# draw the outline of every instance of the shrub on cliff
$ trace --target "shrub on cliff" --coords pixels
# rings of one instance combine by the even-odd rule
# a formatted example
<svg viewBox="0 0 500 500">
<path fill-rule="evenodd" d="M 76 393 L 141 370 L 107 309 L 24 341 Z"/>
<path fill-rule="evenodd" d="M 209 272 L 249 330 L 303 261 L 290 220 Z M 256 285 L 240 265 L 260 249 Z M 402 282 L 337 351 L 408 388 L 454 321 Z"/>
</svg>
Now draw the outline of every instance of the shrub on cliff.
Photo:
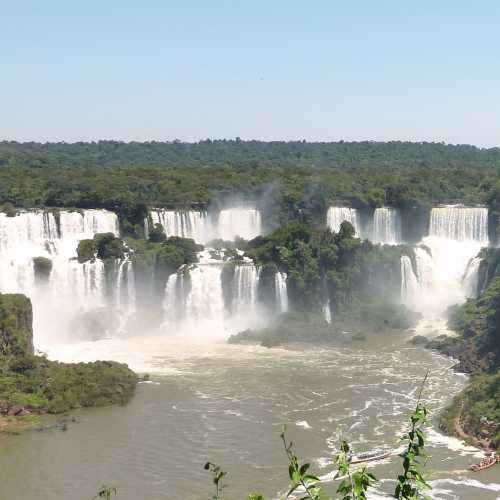
<svg viewBox="0 0 500 500">
<path fill-rule="evenodd" d="M 160 243 L 164 242 L 167 238 L 164 230 L 162 225 L 158 223 L 156 223 L 153 228 L 149 231 L 149 236 L 148 238 L 150 242 L 155 243 Z"/>
<path fill-rule="evenodd" d="M 93 239 L 85 239 L 80 241 L 77 248 L 78 261 L 82 263 L 93 260 L 94 258 L 105 259 L 111 258 L 120 259 L 124 259 L 126 249 L 123 241 L 112 233 L 97 233 Z"/>
<path fill-rule="evenodd" d="M 34 257 L 33 260 L 34 271 L 35 275 L 35 279 L 39 282 L 46 282 L 49 278 L 52 271 L 53 265 L 52 260 L 48 258 L 44 257 Z"/>
<path fill-rule="evenodd" d="M 177 237 L 170 237 L 160 246 L 156 254 L 156 269 L 166 271 L 171 274 L 177 271 L 182 265 L 196 263 L 198 260 L 197 253 L 203 249 L 203 246 L 196 244 L 194 240 L 192 239 Z"/>
<path fill-rule="evenodd" d="M 79 242 L 77 248 L 77 253 L 78 263 L 82 263 L 93 260 L 95 258 L 96 250 L 95 243 L 93 239 L 85 239 L 80 241 Z"/>
</svg>

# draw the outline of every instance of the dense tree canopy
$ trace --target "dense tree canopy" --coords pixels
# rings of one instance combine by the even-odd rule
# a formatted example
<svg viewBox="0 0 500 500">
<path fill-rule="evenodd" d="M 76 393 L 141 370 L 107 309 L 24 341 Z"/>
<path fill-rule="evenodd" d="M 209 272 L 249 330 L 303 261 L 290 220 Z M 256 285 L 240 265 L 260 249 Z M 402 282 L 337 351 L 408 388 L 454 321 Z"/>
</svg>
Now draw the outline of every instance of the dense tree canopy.
<svg viewBox="0 0 500 500">
<path fill-rule="evenodd" d="M 189 206 L 194 204 L 221 203 L 235 196 L 257 200 L 265 210 L 279 212 L 282 219 L 299 211 L 304 214 L 317 213 L 335 200 L 349 202 L 356 206 L 379 206 L 385 204 L 397 206 L 421 205 L 458 201 L 465 203 L 487 203 L 493 207 L 500 206 L 500 149 L 480 149 L 470 146 L 454 146 L 435 143 L 373 142 L 347 143 L 343 142 L 331 143 L 232 141 L 204 141 L 194 144 L 174 142 L 126 143 L 105 141 L 97 143 L 51 144 L 0 142 L 0 203 L 10 203 L 19 207 L 101 207 L 115 210 L 125 219 L 132 221 L 142 218 L 144 206 Z"/>
</svg>

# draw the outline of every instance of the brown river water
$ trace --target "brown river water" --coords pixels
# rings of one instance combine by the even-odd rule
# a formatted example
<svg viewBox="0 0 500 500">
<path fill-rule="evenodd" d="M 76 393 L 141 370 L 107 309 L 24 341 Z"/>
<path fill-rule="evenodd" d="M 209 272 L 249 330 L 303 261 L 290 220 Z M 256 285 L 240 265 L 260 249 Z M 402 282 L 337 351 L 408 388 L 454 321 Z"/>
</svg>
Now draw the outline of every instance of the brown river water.
<svg viewBox="0 0 500 500">
<path fill-rule="evenodd" d="M 332 479 L 331 457 L 335 453 L 341 436 L 348 439 L 356 451 L 360 452 L 379 447 L 399 448 L 398 438 L 405 429 L 408 415 L 414 406 L 419 384 L 428 368 L 431 374 L 424 390 L 424 399 L 432 415 L 432 424 L 427 431 L 427 448 L 432 457 L 426 468 L 432 486 L 431 499 L 500 499 L 500 466 L 481 473 L 468 472 L 469 465 L 480 460 L 480 451 L 439 433 L 436 424 L 438 413 L 465 385 L 466 377 L 451 371 L 452 361 L 437 354 L 408 345 L 404 337 L 386 334 L 373 336 L 368 342 L 320 348 L 275 349 L 219 344 L 176 344 L 165 339 L 111 340 L 85 344 L 57 354 L 62 359 L 89 359 L 106 357 L 129 362 L 132 367 L 152 374 L 150 383 L 140 383 L 134 399 L 126 406 L 77 411 L 72 414 L 77 419 L 65 430 L 34 431 L 12 436 L 0 435 L 0 500 L 91 499 L 103 483 L 118 488 L 117 500 L 210 499 L 212 491 L 211 477 L 202 468 L 206 460 L 217 462 L 228 473 L 224 499 L 245 499 L 248 492 L 259 491 L 269 499 L 277 499 L 288 489 L 287 465 L 279 437 L 282 425 L 286 423 L 288 436 L 294 440 L 299 457 L 312 463 L 312 470 L 324 479 L 326 492 L 333 493 L 338 485 Z M 379 480 L 369 498 L 388 498 L 401 467 L 400 459 L 395 457 L 372 465 L 373 471 Z"/>
</svg>

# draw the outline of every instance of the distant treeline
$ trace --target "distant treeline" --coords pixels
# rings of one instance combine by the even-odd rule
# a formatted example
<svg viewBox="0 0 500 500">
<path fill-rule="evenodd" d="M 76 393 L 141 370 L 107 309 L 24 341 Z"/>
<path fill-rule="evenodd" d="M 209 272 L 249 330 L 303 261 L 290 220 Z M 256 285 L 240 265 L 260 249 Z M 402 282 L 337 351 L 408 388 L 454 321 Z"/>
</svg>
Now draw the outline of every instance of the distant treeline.
<svg viewBox="0 0 500 500">
<path fill-rule="evenodd" d="M 67 143 L 22 143 L 7 141 L 0 142 L 0 166 L 5 165 L 27 167 L 60 166 L 96 167 L 143 166 L 195 167 L 217 166 L 246 167 L 268 166 L 272 167 L 283 166 L 328 168 L 345 168 L 349 167 L 380 168 L 422 167 L 459 168 L 466 166 L 481 167 L 497 167 L 500 163 L 500 148 L 482 149 L 468 145 L 449 145 L 441 143 L 391 141 L 387 142 L 364 141 L 359 142 L 253 141 L 237 140 L 206 140 L 195 143 L 171 142 L 128 142 L 110 141 Z"/>
<path fill-rule="evenodd" d="M 0 142 L 0 205 L 8 203 L 18 207 L 48 207 L 105 208 L 116 211 L 122 219 L 133 225 L 141 222 L 147 206 L 186 207 L 201 204 L 223 204 L 236 198 L 255 201 L 268 219 L 275 218 L 275 226 L 297 218 L 316 220 L 331 203 L 346 203 L 359 208 L 390 205 L 402 208 L 419 206 L 426 207 L 440 203 L 486 204 L 497 214 L 500 206 L 500 148 L 484 149 L 463 145 L 456 146 L 437 143 L 379 142 L 337 143 L 280 142 L 208 140 L 197 143 L 166 142 L 130 143 L 104 141 L 93 143 L 53 144 Z"/>
</svg>

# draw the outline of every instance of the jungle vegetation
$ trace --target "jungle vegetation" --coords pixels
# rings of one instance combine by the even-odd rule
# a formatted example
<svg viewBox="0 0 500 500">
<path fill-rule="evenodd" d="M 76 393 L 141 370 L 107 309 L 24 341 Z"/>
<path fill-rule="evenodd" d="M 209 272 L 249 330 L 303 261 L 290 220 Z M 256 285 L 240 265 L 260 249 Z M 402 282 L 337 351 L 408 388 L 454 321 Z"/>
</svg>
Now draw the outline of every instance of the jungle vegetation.
<svg viewBox="0 0 500 500">
<path fill-rule="evenodd" d="M 44 207 L 104 208 L 118 212 L 125 233 L 139 233 L 147 207 L 179 207 L 219 205 L 233 198 L 254 200 L 268 217 L 275 217 L 275 227 L 292 219 L 323 216 L 331 202 L 340 201 L 360 208 L 391 205 L 403 208 L 417 206 L 422 207 L 443 203 L 487 204 L 494 211 L 500 210 L 500 148 L 481 149 L 471 146 L 455 146 L 438 143 L 387 142 L 327 143 L 207 140 L 196 143 L 167 142 L 127 143 L 104 141 L 93 143 L 30 143 L 0 142 L 0 205 L 29 208 Z"/>
</svg>

